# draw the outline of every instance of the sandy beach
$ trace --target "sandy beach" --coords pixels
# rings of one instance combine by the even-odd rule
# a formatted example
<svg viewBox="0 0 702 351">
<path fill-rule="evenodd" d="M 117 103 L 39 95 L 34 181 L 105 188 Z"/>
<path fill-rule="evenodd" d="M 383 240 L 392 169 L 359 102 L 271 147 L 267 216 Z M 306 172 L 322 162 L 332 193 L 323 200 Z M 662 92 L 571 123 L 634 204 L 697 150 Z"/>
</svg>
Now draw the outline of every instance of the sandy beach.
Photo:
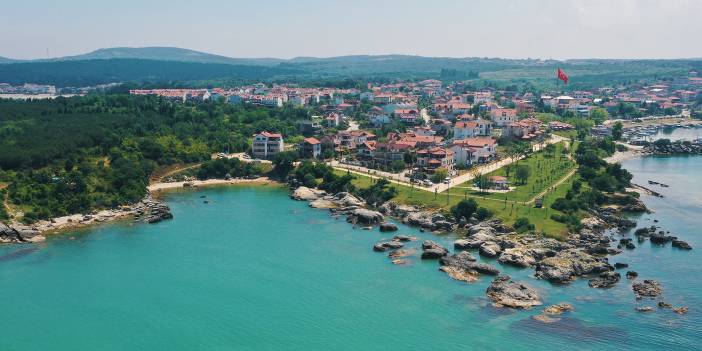
<svg viewBox="0 0 702 351">
<path fill-rule="evenodd" d="M 164 190 L 168 190 L 192 187 L 197 187 L 221 185 L 249 184 L 251 185 L 277 183 L 267 177 L 260 177 L 253 179 L 243 179 L 239 178 L 231 179 L 215 179 L 199 180 L 175 182 L 151 183 L 147 188 L 149 192 L 159 192 Z"/>
</svg>

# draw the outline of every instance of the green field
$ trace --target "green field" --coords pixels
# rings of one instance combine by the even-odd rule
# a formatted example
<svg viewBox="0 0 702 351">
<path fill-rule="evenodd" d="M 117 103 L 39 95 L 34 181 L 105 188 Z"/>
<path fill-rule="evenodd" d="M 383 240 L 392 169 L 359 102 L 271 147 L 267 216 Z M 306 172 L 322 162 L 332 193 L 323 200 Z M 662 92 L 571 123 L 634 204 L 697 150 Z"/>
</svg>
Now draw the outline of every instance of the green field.
<svg viewBox="0 0 702 351">
<path fill-rule="evenodd" d="M 436 210 L 447 211 L 462 199 L 470 197 L 476 200 L 480 206 L 490 209 L 497 217 L 509 224 L 513 224 L 518 217 L 527 217 L 536 227 L 539 232 L 543 231 L 547 236 L 562 239 L 567 235 L 567 229 L 565 225 L 550 219 L 551 215 L 559 212 L 549 208 L 556 198 L 562 197 L 570 187 L 574 177 L 570 179 L 554 189 L 554 190 L 544 197 L 544 208 L 537 209 L 530 205 L 526 205 L 462 192 L 455 192 L 450 189 L 446 192 L 436 194 L 412 187 L 396 184 L 392 184 L 398 191 L 398 195 L 392 200 L 401 203 Z M 354 174 L 355 178 L 352 183 L 357 187 L 362 188 L 370 186 L 373 180 L 366 176 Z M 335 172 L 340 175 L 346 173 L 337 169 Z"/>
<path fill-rule="evenodd" d="M 538 194 L 546 190 L 576 168 L 576 163 L 568 158 L 562 152 L 565 146 L 561 143 L 555 144 L 555 152 L 551 156 L 542 151 L 532 155 L 514 164 L 508 178 L 510 185 L 517 187 L 513 190 L 505 193 L 484 193 L 470 189 L 473 185 L 474 180 L 454 186 L 455 191 L 460 193 L 467 192 L 472 195 L 477 195 L 489 198 L 502 200 L 524 202 L 532 200 Z M 515 176 L 515 168 L 520 165 L 529 167 L 532 170 L 525 184 L 520 184 Z M 507 176 L 506 166 L 499 169 L 486 175 L 487 177 L 492 176 Z"/>
</svg>

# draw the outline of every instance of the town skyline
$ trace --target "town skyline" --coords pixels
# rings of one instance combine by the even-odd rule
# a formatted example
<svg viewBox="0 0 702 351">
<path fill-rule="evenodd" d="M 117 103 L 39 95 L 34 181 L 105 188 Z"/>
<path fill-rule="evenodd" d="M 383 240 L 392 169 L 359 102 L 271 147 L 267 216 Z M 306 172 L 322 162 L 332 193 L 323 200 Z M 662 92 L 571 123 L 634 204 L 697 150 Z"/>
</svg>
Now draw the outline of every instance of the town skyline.
<svg viewBox="0 0 702 351">
<path fill-rule="evenodd" d="M 526 2 L 503 0 L 495 2 L 477 1 L 467 3 L 448 1 L 438 6 L 416 2 L 411 6 L 393 1 L 359 2 L 349 6 L 312 0 L 294 4 L 272 1 L 262 4 L 213 0 L 206 8 L 193 9 L 186 4 L 157 1 L 138 5 L 130 0 L 118 5 L 96 2 L 78 2 L 58 5 L 43 1 L 11 4 L 0 13 L 0 31 L 14 34 L 0 38 L 0 56 L 16 59 L 41 59 L 83 54 L 100 48 L 165 46 L 184 48 L 236 58 L 262 58 L 327 57 L 394 54 L 433 57 L 481 57 L 527 59 L 666 59 L 702 57 L 702 49 L 692 44 L 696 34 L 702 32 L 702 23 L 695 20 L 695 14 L 702 12 L 702 2 L 693 0 L 662 1 L 624 0 L 615 2 L 570 0 L 566 1 L 543 0 Z M 131 18 L 128 22 L 116 20 L 120 18 Z M 67 18 L 71 20 L 71 25 L 64 25 Z"/>
</svg>

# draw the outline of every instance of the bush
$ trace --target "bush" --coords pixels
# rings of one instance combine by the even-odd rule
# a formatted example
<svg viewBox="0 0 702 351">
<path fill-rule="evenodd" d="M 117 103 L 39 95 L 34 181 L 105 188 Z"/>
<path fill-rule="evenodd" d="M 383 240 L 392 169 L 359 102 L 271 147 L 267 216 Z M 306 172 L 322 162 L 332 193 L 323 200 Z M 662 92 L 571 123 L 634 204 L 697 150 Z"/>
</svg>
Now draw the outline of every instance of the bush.
<svg viewBox="0 0 702 351">
<path fill-rule="evenodd" d="M 529 222 L 528 218 L 524 217 L 519 217 L 515 222 L 513 228 L 519 233 L 523 233 L 527 231 L 534 230 L 535 226 Z"/>
<path fill-rule="evenodd" d="M 464 199 L 450 209 L 452 215 L 457 219 L 464 218 L 469 219 L 478 209 L 478 203 L 474 199 L 470 198 L 471 199 Z"/>
<path fill-rule="evenodd" d="M 485 220 L 490 218 L 493 216 L 493 212 L 490 210 L 484 207 L 480 207 L 476 212 L 476 218 L 479 220 Z"/>
</svg>

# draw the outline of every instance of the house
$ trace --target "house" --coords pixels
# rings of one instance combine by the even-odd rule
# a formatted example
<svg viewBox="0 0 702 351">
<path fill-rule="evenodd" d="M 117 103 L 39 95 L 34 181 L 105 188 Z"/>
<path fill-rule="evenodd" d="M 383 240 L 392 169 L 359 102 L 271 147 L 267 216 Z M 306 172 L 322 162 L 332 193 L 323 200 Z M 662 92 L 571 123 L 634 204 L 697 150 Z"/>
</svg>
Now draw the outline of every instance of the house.
<svg viewBox="0 0 702 351">
<path fill-rule="evenodd" d="M 302 157 L 311 158 L 318 158 L 321 156 L 322 144 L 318 139 L 311 137 L 303 139 L 301 143 L 300 148 Z"/>
<path fill-rule="evenodd" d="M 272 133 L 265 131 L 260 133 L 253 136 L 252 147 L 252 155 L 256 158 L 270 158 L 284 150 L 284 141 L 282 135 L 278 133 Z"/>
<path fill-rule="evenodd" d="M 491 183 L 491 188 L 497 190 L 509 190 L 509 183 L 506 177 L 502 176 L 491 176 L 487 178 L 490 185 Z"/>
<path fill-rule="evenodd" d="M 417 150 L 417 164 L 420 168 L 429 173 L 433 173 L 439 168 L 443 168 L 450 172 L 454 170 L 454 153 L 452 150 L 441 147 L 432 147 L 432 148 Z"/>
<path fill-rule="evenodd" d="M 553 121 L 548 123 L 548 128 L 555 131 L 564 130 L 572 130 L 574 127 L 570 124 L 557 121 Z"/>
<path fill-rule="evenodd" d="M 390 118 L 388 115 L 384 114 L 370 114 L 370 112 L 368 116 L 370 123 L 377 127 L 383 126 L 382 125 L 390 123 Z"/>
<path fill-rule="evenodd" d="M 491 133 L 491 123 L 487 121 L 481 120 L 475 120 L 471 121 L 459 121 L 454 125 L 453 132 L 453 139 L 462 139 L 474 137 L 479 136 L 489 136 Z"/>
<path fill-rule="evenodd" d="M 329 113 L 325 119 L 327 126 L 327 127 L 332 128 L 338 127 L 341 123 L 342 122 L 342 118 L 340 114 L 336 113 Z"/>
<path fill-rule="evenodd" d="M 543 124 L 540 120 L 533 118 L 527 118 L 519 121 L 513 122 L 509 124 L 503 128 L 503 136 L 519 138 L 526 140 L 532 139 L 542 134 L 540 129 Z"/>
<path fill-rule="evenodd" d="M 376 164 L 390 165 L 393 161 L 400 160 L 404 160 L 404 154 L 409 151 L 415 147 L 415 145 L 411 143 L 401 142 L 388 142 L 386 143 L 378 143 L 375 145 L 375 149 L 373 153 L 373 159 Z"/>
<path fill-rule="evenodd" d="M 468 166 L 477 163 L 485 163 L 495 158 L 497 143 L 495 139 L 488 137 L 475 137 L 459 140 L 454 140 L 450 148 L 453 152 L 455 164 Z"/>
<path fill-rule="evenodd" d="M 356 146 L 357 157 L 362 160 L 372 160 L 375 155 L 376 146 L 377 142 L 375 141 L 368 141 Z"/>
<path fill-rule="evenodd" d="M 340 147 L 344 147 L 350 149 L 354 149 L 358 146 L 366 142 L 375 140 L 376 136 L 369 132 L 358 130 L 352 131 L 339 131 L 336 136 Z"/>
<path fill-rule="evenodd" d="M 516 109 L 499 108 L 495 108 L 490 111 L 490 115 L 492 120 L 497 127 L 502 127 L 516 121 L 517 114 Z"/>
</svg>

